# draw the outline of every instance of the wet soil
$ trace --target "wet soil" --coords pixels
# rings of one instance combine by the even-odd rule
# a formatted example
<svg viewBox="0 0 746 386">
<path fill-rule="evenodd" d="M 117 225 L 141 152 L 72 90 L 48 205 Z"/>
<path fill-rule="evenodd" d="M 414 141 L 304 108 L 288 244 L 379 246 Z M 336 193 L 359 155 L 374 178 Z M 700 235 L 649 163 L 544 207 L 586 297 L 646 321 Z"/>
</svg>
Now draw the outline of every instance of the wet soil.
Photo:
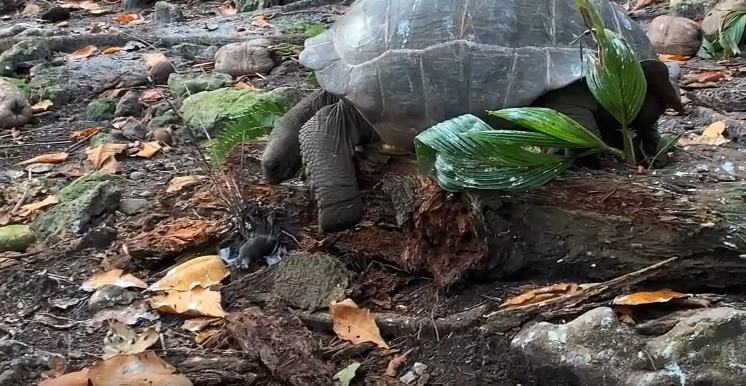
<svg viewBox="0 0 746 386">
<path fill-rule="evenodd" d="M 86 304 L 89 295 L 79 289 L 81 283 L 121 254 L 119 242 L 106 251 L 86 250 L 68 253 L 64 244 L 20 256 L 21 264 L 0 270 L 0 330 L 17 340 L 39 349 L 58 353 L 67 358 L 67 372 L 93 364 L 100 358 L 107 326 L 95 327 L 90 324 L 91 315 Z M 583 279 L 565 275 L 534 277 L 528 272 L 512 281 L 489 283 L 467 282 L 457 288 L 439 289 L 427 278 L 404 273 L 385 264 L 346 254 L 339 257 L 358 275 L 352 284 L 358 304 L 378 312 L 395 312 L 405 315 L 435 318 L 466 310 L 485 303 L 496 305 L 530 287 Z M 418 361 L 428 365 L 429 385 L 496 386 L 533 385 L 540 386 L 563 386 L 555 379 L 542 378 L 541 374 L 528 375 L 520 359 L 508 350 L 512 333 L 487 337 L 475 331 L 456 334 L 428 336 L 399 336 L 390 345 L 403 352 L 410 350 L 408 366 Z M 73 98 L 62 107 L 40 115 L 36 123 L 23 129 L 20 140 L 10 133 L 0 133 L 0 170 L 20 170 L 14 163 L 40 154 L 68 150 L 74 143 L 68 138 L 73 131 L 100 125 L 86 120 L 86 105 L 97 96 L 91 92 L 115 74 L 142 68 L 139 59 L 143 52 L 98 57 L 68 65 L 70 77 L 67 81 L 76 91 Z M 219 2 L 197 2 L 182 6 L 189 21 L 176 26 L 157 26 L 152 23 L 118 27 L 131 36 L 155 44 L 161 36 L 200 36 L 219 41 L 242 34 L 275 35 L 298 19 L 329 24 L 339 13 L 339 7 L 321 7 L 310 11 L 278 15 L 270 21 L 272 28 L 264 29 L 253 26 L 249 15 L 215 16 Z M 662 117 L 660 125 L 663 132 L 677 133 L 703 130 L 718 114 L 742 123 L 741 99 L 746 91 L 740 59 L 723 63 L 693 60 L 683 65 L 685 74 L 701 69 L 732 69 L 734 75 L 729 79 L 687 90 L 709 104 L 704 111 L 689 103 L 686 115 Z M 179 207 L 178 198 L 161 196 L 165 185 L 173 176 L 201 173 L 200 166 L 192 148 L 183 145 L 152 159 L 124 159 L 120 183 L 125 192 L 123 198 L 144 197 L 163 203 L 154 210 L 166 216 L 174 215 L 165 209 Z M 178 368 L 189 357 L 215 355 L 214 349 L 199 347 L 188 333 L 179 329 L 180 318 L 162 317 L 167 345 L 156 350 L 164 359 Z M 389 360 L 377 355 L 373 349 L 348 357 L 328 359 L 337 371 L 354 360 L 364 363 L 360 371 L 366 375 L 353 384 L 370 385 L 400 384 L 382 374 Z M 76 11 L 64 31 L 68 34 L 89 30 L 96 22 L 116 26 L 113 13 L 95 16 Z M 138 233 L 133 225 L 142 220 L 143 215 L 135 218 L 114 217 L 108 220 L 119 230 L 120 242 Z M 150 283 L 157 279 L 160 272 L 174 262 L 169 260 L 147 268 L 135 266 L 130 273 Z M 266 79 L 250 78 L 257 85 L 295 84 L 306 75 L 296 72 Z M 36 385 L 45 368 L 30 368 L 26 378 L 13 380 L 18 385 Z M 331 334 L 313 332 L 322 347 L 332 347 L 340 342 Z M 0 28 L 19 22 L 38 23 L 31 17 L 14 16 L 0 21 Z M 642 14 L 643 23 L 666 11 L 665 7 L 648 8 Z M 63 310 L 51 304 L 64 299 L 79 299 L 78 304 Z M 179 71 L 194 71 L 189 63 L 175 60 Z M 57 177 L 53 182 L 59 186 L 69 183 L 73 178 Z M 86 155 L 79 149 L 73 158 L 81 161 Z M 268 380 L 259 380 L 255 385 L 276 385 Z M 55 324 L 38 315 L 53 315 Z M 668 283 L 675 290 L 677 283 Z"/>
</svg>

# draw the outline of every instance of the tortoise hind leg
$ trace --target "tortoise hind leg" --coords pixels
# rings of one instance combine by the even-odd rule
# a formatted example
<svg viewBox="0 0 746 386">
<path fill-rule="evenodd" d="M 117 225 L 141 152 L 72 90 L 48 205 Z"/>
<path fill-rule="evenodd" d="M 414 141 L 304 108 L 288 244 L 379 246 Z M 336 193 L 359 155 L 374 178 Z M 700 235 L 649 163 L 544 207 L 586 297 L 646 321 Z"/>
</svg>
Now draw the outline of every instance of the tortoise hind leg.
<svg viewBox="0 0 746 386">
<path fill-rule="evenodd" d="M 300 167 L 301 163 L 299 144 L 299 133 L 304 123 L 311 119 L 320 108 L 337 102 L 338 98 L 322 90 L 313 93 L 302 100 L 292 108 L 278 121 L 276 126 L 270 134 L 268 142 L 262 155 L 261 164 L 264 176 L 270 183 L 277 184 L 294 176 Z"/>
<path fill-rule="evenodd" d="M 319 226 L 322 232 L 337 232 L 351 228 L 360 221 L 364 213 L 363 203 L 357 183 L 354 159 L 355 146 L 364 145 L 373 141 L 376 136 L 372 128 L 362 118 L 357 111 L 342 100 L 335 104 L 322 107 L 302 128 L 299 135 L 301 156 L 305 167 L 306 180 L 313 193 L 317 205 Z"/>
</svg>

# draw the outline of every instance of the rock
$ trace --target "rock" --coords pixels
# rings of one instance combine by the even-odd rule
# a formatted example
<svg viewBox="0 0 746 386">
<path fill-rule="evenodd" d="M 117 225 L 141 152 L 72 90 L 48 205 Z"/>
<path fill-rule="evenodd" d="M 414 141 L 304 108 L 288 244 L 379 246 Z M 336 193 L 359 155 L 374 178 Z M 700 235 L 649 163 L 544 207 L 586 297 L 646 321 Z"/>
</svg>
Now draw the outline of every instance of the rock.
<svg viewBox="0 0 746 386">
<path fill-rule="evenodd" d="M 116 239 L 118 233 L 116 229 L 106 226 L 100 226 L 89 231 L 80 241 L 77 246 L 77 250 L 82 250 L 90 248 L 102 250 L 106 249 L 111 246 Z"/>
<path fill-rule="evenodd" d="M 129 304 L 134 300 L 138 298 L 137 294 L 119 286 L 111 284 L 107 284 L 97 289 L 88 301 L 88 306 L 89 310 L 92 314 L 106 308 L 118 305 L 125 305 Z"/>
<path fill-rule="evenodd" d="M 285 87 L 276 89 L 265 93 L 253 90 L 234 88 L 226 88 L 194 94 L 183 101 L 180 111 L 185 121 L 185 126 L 193 128 L 193 134 L 199 138 L 204 138 L 204 131 L 214 138 L 227 122 L 233 121 L 239 117 L 252 114 L 267 127 L 272 127 L 277 119 L 281 116 L 300 99 L 297 89 Z M 189 141 L 184 130 L 178 130 L 176 134 L 177 143 L 184 140 Z"/>
<path fill-rule="evenodd" d="M 203 62 L 213 61 L 218 49 L 216 46 L 206 46 L 190 43 L 184 43 L 171 47 L 169 50 L 169 54 L 173 56 L 179 56 L 188 60 Z"/>
<path fill-rule="evenodd" d="M 276 76 L 283 76 L 292 74 L 296 74 L 304 68 L 296 61 L 292 60 L 283 61 L 276 67 L 271 70 L 270 74 Z"/>
<path fill-rule="evenodd" d="M 130 178 L 134 180 L 138 180 L 143 179 L 147 176 L 146 175 L 144 172 L 140 171 L 135 171 L 130 174 Z"/>
<path fill-rule="evenodd" d="M 41 15 L 40 18 L 45 21 L 51 22 L 52 23 L 56 23 L 70 19 L 70 12 L 67 8 L 59 7 L 52 7 Z"/>
<path fill-rule="evenodd" d="M 23 126 L 31 121 L 33 114 L 31 107 L 26 99 L 14 84 L 0 78 L 0 130 Z"/>
<path fill-rule="evenodd" d="M 162 115 L 153 117 L 148 124 L 148 127 L 152 129 L 155 128 L 162 128 L 167 127 L 178 122 L 178 118 L 173 111 L 169 111 Z"/>
<path fill-rule="evenodd" d="M 272 54 L 269 48 L 273 43 L 267 39 L 259 38 L 244 42 L 226 44 L 218 50 L 215 56 L 215 71 L 225 73 L 235 77 L 252 74 L 267 74 L 274 68 L 275 64 Z"/>
<path fill-rule="evenodd" d="M 702 20 L 708 12 L 714 7 L 718 0 L 671 0 L 669 4 L 669 13 L 674 16 L 684 17 L 693 20 Z"/>
<path fill-rule="evenodd" d="M 611 308 L 602 307 L 587 312 L 569 323 L 560 325 L 543 322 L 526 327 L 512 339 L 511 348 L 521 354 L 534 370 L 545 370 L 556 375 L 557 380 L 572 380 L 579 386 L 641 386 L 704 385 L 734 386 L 746 384 L 746 352 L 740 349 L 746 342 L 746 311 L 723 307 L 703 309 L 683 319 L 667 333 L 653 338 L 639 336 L 630 326 L 620 322 Z"/>
<path fill-rule="evenodd" d="M 0 227 L 0 253 L 9 251 L 22 252 L 35 241 L 36 236 L 29 225 L 13 224 Z"/>
<path fill-rule="evenodd" d="M 52 53 L 45 38 L 39 37 L 34 37 L 20 41 L 4 52 L 0 53 L 0 76 L 11 76 L 20 68 L 30 68 L 37 64 L 45 62 L 52 58 Z"/>
<path fill-rule="evenodd" d="M 132 90 L 126 92 L 124 96 L 120 99 L 116 106 L 114 114 L 115 117 L 130 116 L 139 117 L 142 111 L 142 105 L 139 99 L 140 96 L 138 92 Z"/>
<path fill-rule="evenodd" d="M 681 17 L 662 15 L 655 18 L 651 23 L 646 33 L 657 53 L 664 54 L 690 56 L 694 56 L 699 49 L 703 36 L 702 31 L 697 23 L 691 20 Z"/>
<path fill-rule="evenodd" d="M 185 18 L 181 9 L 178 5 L 172 4 L 165 1 L 158 1 L 155 5 L 155 19 L 157 22 L 165 24 L 170 23 L 181 22 L 185 20 Z"/>
<path fill-rule="evenodd" d="M 110 100 L 94 100 L 88 105 L 87 112 L 87 117 L 89 120 L 97 122 L 111 119 L 116 109 L 116 101 Z"/>
<path fill-rule="evenodd" d="M 169 76 L 168 81 L 168 85 L 170 90 L 173 95 L 179 98 L 184 98 L 200 92 L 216 90 L 230 85 L 232 81 L 231 75 L 222 73 L 214 72 L 212 73 L 192 73 L 184 74 L 174 73 Z"/>
<path fill-rule="evenodd" d="M 55 106 L 61 106 L 67 102 L 71 94 L 74 94 L 74 90 L 67 86 L 66 81 L 68 77 L 62 68 L 52 66 L 48 63 L 42 63 L 31 68 L 30 71 L 31 80 L 28 84 L 33 99 L 29 99 L 31 103 L 35 103 L 41 100 L 51 100 Z"/>
<path fill-rule="evenodd" d="M 84 176 L 77 179 L 58 192 L 57 196 L 59 203 L 42 214 L 33 222 L 32 226 L 38 238 L 56 240 L 58 236 L 67 231 L 71 231 L 75 234 L 81 235 L 87 232 L 95 220 L 112 213 L 118 207 L 122 192 L 116 185 L 114 176 L 102 171 L 98 171 Z"/>
<path fill-rule="evenodd" d="M 127 215 L 133 215 L 144 212 L 148 210 L 152 207 L 152 203 L 149 200 L 143 199 L 130 198 L 121 200 L 119 207 L 120 211 Z"/>
<path fill-rule="evenodd" d="M 121 127 L 121 131 L 123 135 L 126 139 L 130 141 L 134 139 L 139 140 L 144 140 L 147 136 L 148 130 L 146 126 L 139 120 L 131 117 L 126 120 L 125 124 Z"/>
<path fill-rule="evenodd" d="M 311 311 L 328 306 L 331 301 L 341 301 L 346 297 L 345 292 L 349 283 L 349 272 L 339 260 L 332 256 L 321 253 L 293 252 L 280 262 L 267 268 L 262 274 L 245 283 L 239 282 L 224 289 L 223 294 L 226 304 L 230 304 L 238 297 L 254 302 L 267 302 L 271 300 L 278 300 L 288 306 L 304 310 Z"/>
<path fill-rule="evenodd" d="M 746 6 L 746 0 L 723 0 L 714 5 L 709 13 L 708 12 L 700 24 L 705 37 L 708 36 L 718 34 L 719 25 L 728 13 L 733 10 L 743 10 Z M 740 42 L 744 42 L 744 36 L 743 35 Z"/>
</svg>

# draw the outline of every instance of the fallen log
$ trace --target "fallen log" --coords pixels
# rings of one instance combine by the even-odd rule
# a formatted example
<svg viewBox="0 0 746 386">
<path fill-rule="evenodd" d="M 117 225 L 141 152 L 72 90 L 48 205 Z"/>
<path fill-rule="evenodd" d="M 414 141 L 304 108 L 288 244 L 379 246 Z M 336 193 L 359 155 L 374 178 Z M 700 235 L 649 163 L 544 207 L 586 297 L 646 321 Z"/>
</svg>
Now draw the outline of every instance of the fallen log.
<svg viewBox="0 0 746 386">
<path fill-rule="evenodd" d="M 676 153 L 671 166 L 641 174 L 624 167 L 594 171 L 577 168 L 537 190 L 526 194 L 509 195 L 486 191 L 455 194 L 442 191 L 432 179 L 420 175 L 413 163 L 398 159 L 378 168 L 361 162 L 358 177 L 366 208 L 365 218 L 357 228 L 335 236 L 335 247 L 367 256 L 382 257 L 407 270 L 428 272 L 440 286 L 449 286 L 474 275 L 497 279 L 528 269 L 537 274 L 598 281 L 611 279 L 675 256 L 681 259 L 656 278 L 669 284 L 674 279 L 679 290 L 741 286 L 746 268 L 746 188 L 745 175 L 746 153 L 727 148 L 691 147 L 690 151 Z M 296 180 L 277 186 L 268 185 L 261 177 L 259 159 L 263 143 L 256 142 L 244 147 L 242 181 L 248 182 L 247 193 L 263 211 L 275 210 L 288 232 L 294 235 L 304 249 L 314 248 L 324 236 L 315 234 L 315 210 L 305 187 Z"/>
</svg>

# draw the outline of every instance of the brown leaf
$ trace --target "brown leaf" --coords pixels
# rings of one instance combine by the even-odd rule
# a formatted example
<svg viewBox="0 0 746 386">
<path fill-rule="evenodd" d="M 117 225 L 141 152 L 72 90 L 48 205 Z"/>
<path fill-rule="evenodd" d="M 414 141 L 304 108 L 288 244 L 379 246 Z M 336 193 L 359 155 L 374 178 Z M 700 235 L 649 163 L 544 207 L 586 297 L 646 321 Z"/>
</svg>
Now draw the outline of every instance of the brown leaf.
<svg viewBox="0 0 746 386">
<path fill-rule="evenodd" d="M 89 128 L 82 130 L 73 131 L 70 136 L 71 139 L 76 140 L 81 140 L 92 137 L 93 135 L 97 134 L 100 130 L 100 128 L 96 127 L 91 127 L 93 128 Z"/>
<path fill-rule="evenodd" d="M 140 101 L 148 103 L 158 101 L 164 98 L 164 90 L 155 88 L 157 89 L 150 89 L 143 91 L 143 92 L 140 97 Z"/>
<path fill-rule="evenodd" d="M 658 55 L 659 59 L 666 61 L 666 60 L 670 61 L 674 61 L 679 63 L 682 64 L 686 63 L 691 58 L 690 56 L 686 56 L 673 54 L 660 54 Z"/>
<path fill-rule="evenodd" d="M 346 299 L 340 302 L 334 302 L 329 306 L 330 312 L 333 322 L 333 331 L 342 339 L 347 340 L 355 344 L 370 342 L 375 344 L 379 347 L 385 349 L 390 348 L 380 335 L 379 329 L 369 309 L 360 309 L 354 301 L 350 299 Z"/>
<path fill-rule="evenodd" d="M 155 283 L 148 288 L 149 291 L 161 291 L 168 290 L 187 291 L 199 286 L 203 288 L 207 288 L 219 283 L 231 273 L 219 255 L 206 255 L 189 260 L 173 268 L 167 272 L 165 277 Z"/>
<path fill-rule="evenodd" d="M 52 106 L 53 106 L 53 102 L 50 100 L 42 100 L 31 106 L 32 112 L 35 114 L 46 111 Z"/>
<path fill-rule="evenodd" d="M 93 55 L 98 51 L 98 47 L 91 45 L 87 46 L 75 51 L 67 56 L 68 60 L 74 61 L 81 60 L 89 57 Z"/>
<path fill-rule="evenodd" d="M 271 24 L 267 21 L 263 15 L 259 15 L 253 18 L 252 25 L 253 25 L 257 27 L 264 28 L 270 28 Z"/>
<path fill-rule="evenodd" d="M 536 303 L 550 299 L 566 295 L 570 295 L 578 292 L 578 285 L 574 283 L 560 283 L 550 286 L 534 289 L 515 297 L 507 300 L 500 305 L 500 308 L 505 308 L 507 309 Z"/>
<path fill-rule="evenodd" d="M 59 201 L 57 197 L 53 195 L 48 195 L 44 200 L 21 206 L 19 209 L 20 210 L 19 215 L 23 217 L 26 217 L 39 211 L 49 206 L 59 203 Z"/>
<path fill-rule="evenodd" d="M 172 179 L 169 183 L 166 189 L 166 193 L 172 193 L 177 192 L 185 188 L 199 183 L 206 179 L 208 177 L 201 175 L 189 175 L 187 176 L 177 176 Z"/>
<path fill-rule="evenodd" d="M 401 355 L 397 355 L 390 360 L 384 373 L 387 376 L 392 377 L 396 377 L 397 371 L 402 365 L 406 363 L 406 359 L 407 353 Z"/>
<path fill-rule="evenodd" d="M 220 292 L 208 290 L 198 286 L 189 291 L 165 291 L 164 295 L 158 295 L 149 299 L 149 303 L 152 308 L 160 312 L 172 314 L 182 314 L 192 316 L 204 316 L 224 318 L 227 314 L 221 307 L 221 297 Z"/>
<path fill-rule="evenodd" d="M 108 47 L 110 48 L 107 48 L 101 53 L 105 55 L 110 55 L 115 54 L 121 51 L 121 47 Z"/>
<path fill-rule="evenodd" d="M 112 158 L 117 154 L 121 153 L 127 146 L 123 144 L 105 143 L 93 148 L 88 148 L 86 152 L 88 159 L 93 165 L 95 170 L 102 168 L 107 161 Z"/>
<path fill-rule="evenodd" d="M 64 152 L 57 153 L 51 153 L 43 154 L 21 162 L 17 163 L 16 166 L 20 166 L 27 165 L 35 163 L 50 163 L 54 164 L 61 163 L 65 162 L 68 158 L 69 154 Z"/>
<path fill-rule="evenodd" d="M 122 355 L 107 359 L 89 369 L 89 375 L 92 386 L 146 385 L 151 386 L 194 386 L 185 376 L 174 374 L 175 368 L 164 361 L 151 351 L 132 355 Z"/>
<path fill-rule="evenodd" d="M 81 370 L 76 372 L 65 374 L 59 377 L 47 379 L 39 383 L 38 386 L 87 386 L 89 379 L 89 369 L 85 368 Z"/>
<path fill-rule="evenodd" d="M 155 141 L 149 142 L 141 143 L 139 151 L 131 156 L 145 158 L 150 158 L 158 152 L 162 147 L 159 142 Z"/>
<path fill-rule="evenodd" d="M 632 8 L 632 11 L 634 11 L 653 4 L 658 3 L 664 1 L 662 0 L 637 0 L 637 1 L 636 5 Z"/>
<path fill-rule="evenodd" d="M 122 288 L 148 288 L 146 283 L 130 274 L 123 274 L 123 270 L 119 269 L 113 269 L 93 276 L 81 285 L 81 289 L 88 292 L 91 292 L 106 285 L 115 285 Z"/>
<path fill-rule="evenodd" d="M 40 6 L 37 5 L 33 3 L 27 3 L 23 10 L 21 14 L 25 16 L 32 16 L 38 14 L 41 10 Z"/>
<path fill-rule="evenodd" d="M 139 15 L 135 14 L 119 14 L 115 16 L 115 20 L 121 24 L 130 24 L 134 22 L 135 20 L 139 19 Z"/>
<path fill-rule="evenodd" d="M 120 172 L 121 172 L 122 168 L 121 164 L 113 157 L 109 157 L 104 163 L 98 170 L 104 171 L 110 174 L 116 174 Z"/>
<path fill-rule="evenodd" d="M 233 15 L 237 13 L 237 10 L 235 5 L 233 1 L 226 1 L 219 6 L 218 9 L 217 13 L 222 16 L 229 16 Z"/>
<path fill-rule="evenodd" d="M 631 306 L 644 305 L 654 303 L 665 303 L 675 299 L 685 298 L 690 295 L 683 294 L 667 289 L 662 289 L 664 290 L 640 292 L 616 297 L 611 304 L 616 305 L 622 305 Z"/>
<path fill-rule="evenodd" d="M 683 146 L 690 145 L 707 145 L 720 146 L 731 141 L 723 135 L 726 129 L 726 125 L 724 121 L 716 121 L 707 127 L 700 136 L 691 138 L 689 137 L 683 137 L 679 139 L 678 143 Z"/>
</svg>

